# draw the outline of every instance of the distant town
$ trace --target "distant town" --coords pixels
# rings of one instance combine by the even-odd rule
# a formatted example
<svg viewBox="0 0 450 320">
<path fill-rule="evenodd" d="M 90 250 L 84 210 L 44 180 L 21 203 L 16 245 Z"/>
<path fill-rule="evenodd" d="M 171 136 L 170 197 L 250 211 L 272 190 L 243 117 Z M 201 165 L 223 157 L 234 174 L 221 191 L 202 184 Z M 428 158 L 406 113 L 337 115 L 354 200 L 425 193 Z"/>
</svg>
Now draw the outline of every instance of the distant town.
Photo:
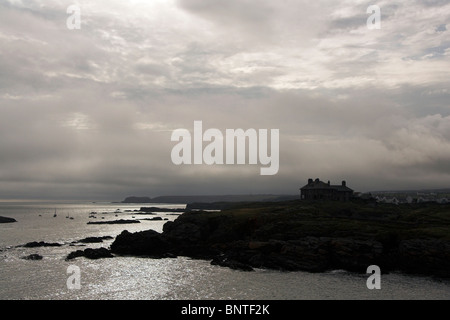
<svg viewBox="0 0 450 320">
<path fill-rule="evenodd" d="M 409 204 L 414 203 L 434 203 L 445 204 L 450 203 L 450 189 L 436 189 L 438 190 L 422 191 L 381 191 L 365 193 L 355 193 L 355 196 L 360 198 L 367 199 L 371 198 L 380 203 L 384 203 L 399 204 L 405 203 Z"/>
<path fill-rule="evenodd" d="M 405 191 L 379 191 L 362 193 L 360 192 L 356 192 L 352 189 L 348 187 L 345 180 L 336 185 L 331 184 L 330 181 L 326 182 L 321 181 L 319 178 L 313 179 L 309 178 L 306 185 L 300 188 L 300 199 L 305 200 L 319 200 L 347 201 L 356 198 L 375 201 L 379 203 L 384 203 L 397 204 L 406 203 L 410 204 L 415 203 L 425 203 L 429 202 L 445 204 L 449 203 L 450 195 L 450 189 L 423 190 Z"/>
</svg>

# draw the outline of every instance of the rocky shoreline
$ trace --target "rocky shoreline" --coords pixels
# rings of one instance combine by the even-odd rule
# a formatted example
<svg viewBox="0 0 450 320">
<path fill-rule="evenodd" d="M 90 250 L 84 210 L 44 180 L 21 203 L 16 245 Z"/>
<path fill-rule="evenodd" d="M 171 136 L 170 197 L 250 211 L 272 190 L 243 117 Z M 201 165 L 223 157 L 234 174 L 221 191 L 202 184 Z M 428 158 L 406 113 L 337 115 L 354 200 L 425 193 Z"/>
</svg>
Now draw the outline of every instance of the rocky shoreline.
<svg viewBox="0 0 450 320">
<path fill-rule="evenodd" d="M 256 268 L 263 268 L 287 271 L 297 271 L 322 272 L 334 269 L 340 269 L 365 273 L 369 265 L 378 265 L 383 272 L 397 271 L 446 278 L 450 278 L 450 245 L 449 234 L 450 206 L 400 208 L 391 206 L 378 206 L 362 203 L 343 204 L 335 203 L 330 204 L 295 202 L 290 201 L 285 203 L 255 204 L 218 212 L 186 212 L 173 221 L 165 223 L 162 234 L 152 230 L 131 233 L 126 230 L 116 237 L 111 246 L 111 253 L 118 255 L 146 256 L 153 258 L 184 256 L 199 259 L 208 259 L 213 264 L 241 270 L 250 271 Z M 437 222 L 437 216 L 444 220 Z M 431 216 L 432 212 L 437 212 L 436 216 Z"/>
<path fill-rule="evenodd" d="M 0 216 L 0 223 L 9 223 L 18 222 L 13 218 L 12 218 Z"/>
<path fill-rule="evenodd" d="M 132 233 L 125 230 L 115 237 L 90 237 L 64 244 L 80 246 L 90 243 L 100 243 L 106 240 L 113 240 L 109 248 L 88 248 L 71 252 L 65 260 L 83 257 L 90 259 L 111 258 L 115 256 L 136 256 L 152 258 L 175 258 L 179 256 L 209 260 L 211 264 L 244 271 L 251 271 L 257 268 L 290 271 L 322 272 L 339 269 L 365 274 L 369 265 L 378 265 L 383 273 L 396 272 L 450 279 L 450 205 L 428 204 L 394 205 L 359 202 L 337 203 L 294 201 L 288 202 L 239 204 L 223 211 L 188 211 L 180 215 L 173 221 L 165 222 L 162 234 L 151 229 Z M 65 243 L 51 243 L 34 241 L 20 246 L 27 248 L 61 246 Z M 28 260 L 40 260 L 38 254 L 22 257 Z"/>
</svg>

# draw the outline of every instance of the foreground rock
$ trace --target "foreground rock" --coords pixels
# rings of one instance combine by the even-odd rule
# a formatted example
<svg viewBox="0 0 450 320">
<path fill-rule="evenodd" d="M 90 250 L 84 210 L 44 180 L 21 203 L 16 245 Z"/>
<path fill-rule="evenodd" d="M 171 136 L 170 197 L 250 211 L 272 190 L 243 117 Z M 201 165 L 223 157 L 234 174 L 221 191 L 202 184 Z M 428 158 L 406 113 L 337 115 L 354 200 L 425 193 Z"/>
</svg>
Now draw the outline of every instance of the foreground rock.
<svg viewBox="0 0 450 320">
<path fill-rule="evenodd" d="M 222 212 L 191 212 L 182 214 L 174 221 L 165 223 L 162 234 L 152 230 L 133 233 L 126 231 L 117 236 L 111 247 L 111 251 L 116 254 L 146 256 L 159 258 L 167 256 L 184 256 L 211 260 L 213 264 L 240 270 L 250 271 L 254 268 L 264 268 L 289 271 L 299 271 L 320 272 L 336 269 L 365 273 L 369 265 L 378 265 L 383 272 L 397 271 L 443 277 L 450 277 L 450 240 L 443 235 L 450 234 L 450 207 L 409 207 L 401 208 L 385 206 L 378 208 L 369 207 L 362 204 L 343 204 L 293 203 L 284 203 L 249 206 Z M 414 222 L 420 218 L 420 224 Z"/>
<path fill-rule="evenodd" d="M 109 250 L 105 248 L 98 248 L 94 249 L 92 248 L 88 248 L 84 250 L 78 250 L 70 253 L 66 258 L 66 260 L 70 260 L 74 259 L 78 257 L 85 257 L 89 259 L 112 258 L 113 256 Z"/>
<path fill-rule="evenodd" d="M 118 254 L 126 255 L 149 256 L 157 258 L 164 257 L 169 253 L 170 253 L 171 245 L 162 235 L 153 230 L 149 230 L 133 233 L 124 230 L 121 234 L 117 236 L 111 247 L 111 252 Z"/>
<path fill-rule="evenodd" d="M 12 218 L 0 216 L 0 223 L 9 223 L 18 222 L 13 218 Z"/>
</svg>

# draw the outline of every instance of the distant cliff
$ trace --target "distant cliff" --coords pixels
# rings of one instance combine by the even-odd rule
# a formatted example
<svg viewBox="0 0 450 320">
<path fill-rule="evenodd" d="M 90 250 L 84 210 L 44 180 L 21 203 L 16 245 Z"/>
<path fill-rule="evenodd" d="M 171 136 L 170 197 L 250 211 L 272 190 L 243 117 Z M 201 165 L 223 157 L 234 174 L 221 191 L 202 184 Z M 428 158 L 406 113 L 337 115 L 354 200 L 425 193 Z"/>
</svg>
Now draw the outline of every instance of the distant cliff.
<svg viewBox="0 0 450 320">
<path fill-rule="evenodd" d="M 202 203 L 223 202 L 250 202 L 273 201 L 282 201 L 298 199 L 299 196 L 295 195 L 193 195 L 189 196 L 160 196 L 152 198 L 148 197 L 143 197 L 131 196 L 126 198 L 121 203 L 159 203 L 182 204 Z"/>
<path fill-rule="evenodd" d="M 131 196 L 126 198 L 121 202 L 123 203 L 152 203 L 152 199 L 149 197 L 143 197 Z"/>
</svg>

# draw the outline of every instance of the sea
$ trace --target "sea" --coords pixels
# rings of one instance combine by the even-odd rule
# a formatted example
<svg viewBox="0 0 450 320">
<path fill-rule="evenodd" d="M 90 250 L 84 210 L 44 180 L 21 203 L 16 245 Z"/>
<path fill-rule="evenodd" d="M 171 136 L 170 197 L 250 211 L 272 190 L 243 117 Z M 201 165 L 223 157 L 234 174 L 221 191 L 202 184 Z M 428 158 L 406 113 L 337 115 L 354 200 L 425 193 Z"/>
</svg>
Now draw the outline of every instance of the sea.
<svg viewBox="0 0 450 320">
<path fill-rule="evenodd" d="M 180 213 L 172 212 L 143 215 L 135 213 L 143 206 L 153 206 L 165 208 L 184 208 L 186 204 L 133 204 L 81 201 L 50 202 L 40 201 L 14 202 L 0 202 L 0 216 L 12 217 L 18 222 L 0 224 L 0 300 L 7 300 L 446 300 L 450 299 L 450 281 L 428 277 L 393 273 L 384 274 L 381 269 L 380 289 L 369 289 L 367 284 L 371 274 L 358 274 L 337 270 L 321 273 L 291 272 L 257 269 L 252 272 L 239 271 L 211 264 L 205 260 L 197 260 L 186 257 L 156 259 L 125 256 L 92 260 L 82 257 L 65 260 L 70 252 L 87 248 L 109 247 L 114 239 L 98 243 L 81 245 L 77 241 L 87 237 L 116 236 L 124 230 L 132 232 L 151 229 L 161 233 L 164 223 L 177 218 Z M 123 219 L 141 219 L 159 216 L 164 220 L 143 220 L 134 224 L 88 224 L 89 221 L 103 221 Z M 57 247 L 44 247 L 26 248 L 21 245 L 34 241 L 63 244 Z M 23 258 L 32 254 L 40 254 L 42 260 L 28 260 Z"/>
</svg>

